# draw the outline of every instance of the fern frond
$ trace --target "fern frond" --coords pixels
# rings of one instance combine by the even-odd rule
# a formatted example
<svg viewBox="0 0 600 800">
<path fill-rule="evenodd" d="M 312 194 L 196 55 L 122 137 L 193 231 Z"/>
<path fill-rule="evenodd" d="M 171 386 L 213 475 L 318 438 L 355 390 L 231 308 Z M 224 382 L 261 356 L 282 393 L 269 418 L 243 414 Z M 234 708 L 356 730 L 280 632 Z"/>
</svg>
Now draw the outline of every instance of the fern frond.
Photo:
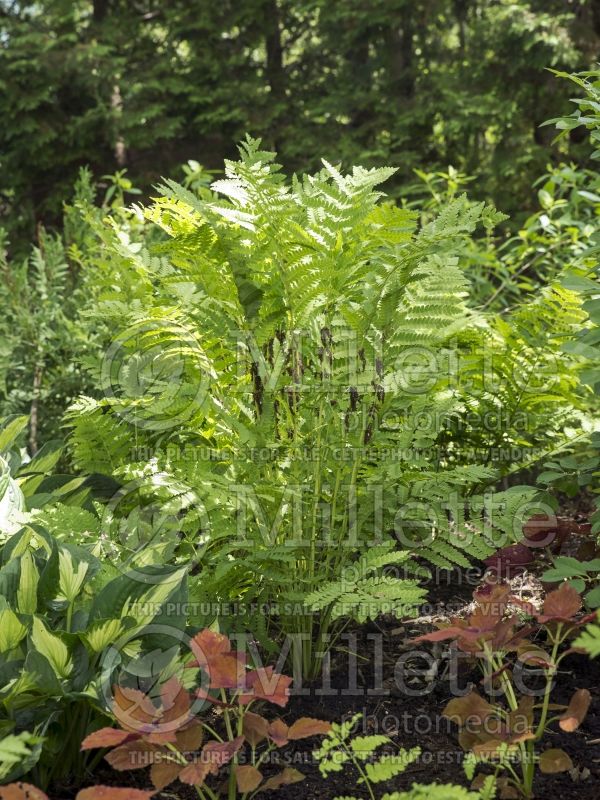
<svg viewBox="0 0 600 800">
<path fill-rule="evenodd" d="M 402 749 L 398 753 L 382 756 L 374 763 L 367 763 L 364 768 L 368 780 L 372 783 L 378 783 L 389 780 L 404 772 L 409 765 L 418 759 L 421 752 L 420 748 L 417 747 L 407 751 Z M 359 778 L 357 783 L 365 783 L 365 778 Z"/>
</svg>

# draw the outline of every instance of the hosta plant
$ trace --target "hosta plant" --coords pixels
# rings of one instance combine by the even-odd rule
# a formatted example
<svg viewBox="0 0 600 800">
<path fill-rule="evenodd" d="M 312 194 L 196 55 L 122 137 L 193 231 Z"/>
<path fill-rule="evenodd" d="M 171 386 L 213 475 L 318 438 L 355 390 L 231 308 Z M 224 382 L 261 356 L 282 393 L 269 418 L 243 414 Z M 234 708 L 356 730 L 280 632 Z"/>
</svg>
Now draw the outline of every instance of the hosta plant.
<svg viewBox="0 0 600 800">
<path fill-rule="evenodd" d="M 591 699 L 588 689 L 576 689 L 567 707 L 551 702 L 560 663 L 574 649 L 562 647 L 590 617 L 581 616 L 582 600 L 576 590 L 565 583 L 546 596 L 541 611 L 512 595 L 509 584 L 487 583 L 474 593 L 475 607 L 468 618 L 455 618 L 434 632 L 418 637 L 415 641 L 454 642 L 457 649 L 477 660 L 482 668 L 484 688 L 492 695 L 489 700 L 473 689 L 468 694 L 452 699 L 445 707 L 443 715 L 458 724 L 460 745 L 469 753 L 464 762 L 467 774 L 472 779 L 477 763 L 488 763 L 493 766 L 502 797 L 533 797 L 533 784 L 537 766 L 544 774 L 568 771 L 573 765 L 568 753 L 558 748 L 539 749 L 551 725 L 557 722 L 561 731 L 568 733 L 576 730 L 586 715 Z M 541 692 L 529 691 L 523 682 L 523 668 L 527 666 L 538 668 L 544 678 Z M 476 776 L 474 787 L 480 786 L 484 776 Z"/>
<path fill-rule="evenodd" d="M 70 477 L 51 475 L 62 454 L 63 446 L 59 440 L 47 441 L 31 459 L 27 454 L 25 436 L 29 420 L 27 416 L 11 415 L 0 419 L 0 542 L 19 530 L 29 510 L 42 507 L 53 499 L 60 498 L 77 504 L 84 499 L 85 491 L 81 491 L 84 480 L 74 480 Z"/>
<path fill-rule="evenodd" d="M 190 645 L 194 657 L 187 667 L 199 669 L 204 678 L 192 694 L 174 677 L 161 686 L 160 706 L 136 689 L 115 688 L 112 712 L 120 724 L 120 728 L 103 728 L 89 735 L 82 743 L 82 750 L 111 747 L 105 758 L 116 770 L 125 771 L 150 766 L 150 778 L 155 788 L 160 790 L 177 780 L 194 787 L 200 799 L 216 800 L 224 780 L 229 799 L 253 797 L 257 791 L 271 790 L 304 779 L 301 772 L 288 766 L 267 778 L 260 767 L 273 761 L 272 752 L 292 741 L 327 734 L 331 729 L 330 723 L 310 718 L 301 718 L 289 725 L 279 718 L 269 719 L 257 711 L 264 701 L 280 707 L 286 707 L 291 679 L 275 672 L 272 667 L 248 670 L 244 653 L 232 651 L 229 638 L 206 629 L 195 636 Z M 199 713 L 199 706 L 216 706 L 220 713 L 219 725 L 205 713 Z"/>
<path fill-rule="evenodd" d="M 133 663 L 138 673 L 148 659 L 157 658 L 160 646 L 147 633 L 156 624 L 170 633 L 165 648 L 173 648 L 173 636 L 182 638 L 186 619 L 174 613 L 164 614 L 163 603 L 185 603 L 186 569 L 145 564 L 119 572 L 118 566 L 101 561 L 83 547 L 58 541 L 39 526 L 28 526 L 10 537 L 0 551 L 0 731 L 3 737 L 30 732 L 34 738 L 32 744 L 11 767 L 6 780 L 30 773 L 37 784 L 45 787 L 52 780 L 70 776 L 81 777 L 88 759 L 79 754 L 79 743 L 89 728 L 107 717 L 104 696 L 107 684 Z"/>
</svg>

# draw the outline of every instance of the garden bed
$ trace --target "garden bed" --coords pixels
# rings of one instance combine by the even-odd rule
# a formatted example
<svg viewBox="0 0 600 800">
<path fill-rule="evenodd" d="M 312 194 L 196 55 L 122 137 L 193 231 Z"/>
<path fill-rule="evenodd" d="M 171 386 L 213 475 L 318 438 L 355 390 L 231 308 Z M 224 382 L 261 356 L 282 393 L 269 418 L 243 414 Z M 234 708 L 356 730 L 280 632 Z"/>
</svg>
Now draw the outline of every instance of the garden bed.
<svg viewBox="0 0 600 800">
<path fill-rule="evenodd" d="M 349 654 L 345 648 L 335 650 L 331 656 L 330 689 L 324 695 L 321 681 L 303 688 L 301 696 L 293 693 L 281 716 L 289 724 L 300 717 L 309 717 L 338 722 L 361 712 L 363 716 L 357 727 L 357 734 L 384 733 L 390 737 L 389 752 L 394 752 L 393 745 L 407 749 L 420 747 L 421 755 L 403 774 L 380 786 L 381 793 L 408 790 L 412 784 L 433 782 L 469 785 L 462 768 L 463 752 L 458 744 L 456 727 L 441 715 L 442 709 L 454 695 L 450 683 L 448 648 L 434 644 L 413 644 L 411 639 L 432 629 L 430 621 L 467 613 L 476 581 L 474 576 L 485 571 L 482 564 L 479 570 L 447 572 L 443 579 L 429 587 L 429 600 L 424 617 L 402 623 L 390 616 L 356 627 L 351 635 L 356 637 L 356 669 L 349 669 Z M 577 731 L 568 735 L 557 729 L 549 733 L 543 748 L 561 748 L 571 756 L 575 769 L 560 774 L 544 775 L 538 771 L 534 786 L 537 799 L 564 796 L 581 800 L 597 800 L 600 777 L 600 663 L 582 654 L 571 654 L 562 664 L 552 701 L 566 705 L 576 689 L 588 689 L 593 697 L 590 711 Z M 275 754 L 274 762 L 263 770 L 266 778 L 290 764 L 305 774 L 304 781 L 279 788 L 276 795 L 284 800 L 329 800 L 355 791 L 358 774 L 351 765 L 323 779 L 312 753 L 319 742 L 316 738 L 292 743 Z M 101 764 L 90 784 L 151 788 L 146 771 L 118 773 Z M 198 800 L 194 788 L 177 783 L 156 794 L 157 800 Z M 464 662 L 458 665 L 457 680 L 460 690 L 478 686 L 482 678 L 477 668 Z M 60 786 L 49 796 L 72 800 L 80 787 Z M 533 574 L 512 581 L 520 589 L 539 583 Z M 406 694 L 398 684 L 398 664 L 403 664 L 401 680 L 411 687 L 412 694 Z M 431 653 L 427 664 L 415 651 Z M 375 668 L 375 652 L 380 656 L 381 669 Z M 422 675 L 432 662 L 435 666 L 427 676 Z M 350 691 L 348 687 L 354 674 L 356 687 Z M 572 549 L 577 543 L 570 541 L 566 549 Z"/>
</svg>

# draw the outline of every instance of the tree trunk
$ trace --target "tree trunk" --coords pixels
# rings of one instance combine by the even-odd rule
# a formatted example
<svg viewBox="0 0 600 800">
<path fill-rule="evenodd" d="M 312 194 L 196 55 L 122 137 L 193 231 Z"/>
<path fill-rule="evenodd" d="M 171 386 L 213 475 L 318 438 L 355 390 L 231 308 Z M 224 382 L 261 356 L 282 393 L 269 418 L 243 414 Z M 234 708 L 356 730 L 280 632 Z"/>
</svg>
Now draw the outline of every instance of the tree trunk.
<svg viewBox="0 0 600 800">
<path fill-rule="evenodd" d="M 93 0 L 93 19 L 95 23 L 101 23 L 105 18 L 107 14 L 109 6 L 110 0 Z"/>
<path fill-rule="evenodd" d="M 414 96 L 415 88 L 414 49 L 413 42 L 414 31 L 413 8 L 410 4 L 403 8 L 399 24 L 395 24 L 390 27 L 386 34 L 387 57 L 389 74 L 389 85 L 392 96 L 402 99 L 409 99 Z"/>
<path fill-rule="evenodd" d="M 125 143 L 121 135 L 119 122 L 122 115 L 123 103 L 119 85 L 115 83 L 111 96 L 111 107 L 113 114 L 114 136 L 114 142 L 113 147 L 115 160 L 119 168 L 123 167 L 127 160 L 127 153 Z"/>
<path fill-rule="evenodd" d="M 370 105 L 366 100 L 369 90 L 369 48 L 370 40 L 369 31 L 365 30 L 358 41 L 356 41 L 349 58 L 354 75 L 355 84 L 358 88 L 357 95 L 360 105 L 352 109 L 350 116 L 351 120 L 350 124 L 353 129 L 360 129 L 363 125 L 367 125 L 373 119 L 373 114 Z"/>
<path fill-rule="evenodd" d="M 43 365 L 37 364 L 34 369 L 32 399 L 30 409 L 29 436 L 29 453 L 32 458 L 38 450 L 38 422 L 39 400 L 41 394 L 41 390 L 43 374 Z"/>
<path fill-rule="evenodd" d="M 266 61 L 265 73 L 270 92 L 270 105 L 272 133 L 270 139 L 275 149 L 279 149 L 279 140 L 285 112 L 285 74 L 283 64 L 283 48 L 281 36 L 280 11 L 277 0 L 268 0 L 264 6 L 265 20 L 265 39 Z"/>
<path fill-rule="evenodd" d="M 454 14 L 458 24 L 459 42 L 460 54 L 464 56 L 466 45 L 466 25 L 468 14 L 468 6 L 469 0 L 454 0 Z"/>
<path fill-rule="evenodd" d="M 266 22 L 266 76 L 274 102 L 279 104 L 285 97 L 285 77 L 283 65 L 283 49 L 281 37 L 280 14 L 277 0 L 269 0 L 265 6 Z"/>
</svg>

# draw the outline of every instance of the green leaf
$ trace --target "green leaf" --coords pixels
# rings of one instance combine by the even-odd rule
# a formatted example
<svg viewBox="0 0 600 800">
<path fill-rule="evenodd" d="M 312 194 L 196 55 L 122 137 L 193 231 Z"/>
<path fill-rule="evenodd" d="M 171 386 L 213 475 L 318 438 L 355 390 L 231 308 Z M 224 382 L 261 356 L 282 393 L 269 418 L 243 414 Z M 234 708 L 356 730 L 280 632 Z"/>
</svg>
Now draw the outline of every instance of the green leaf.
<svg viewBox="0 0 600 800">
<path fill-rule="evenodd" d="M 27 628 L 20 621 L 15 613 L 10 608 L 6 608 L 0 611 L 0 653 L 6 653 L 14 650 L 27 633 Z"/>
<path fill-rule="evenodd" d="M 568 580 L 568 584 L 574 588 L 577 592 L 581 594 L 585 590 L 586 586 L 585 580 L 581 578 L 574 578 L 576 579 Z"/>
<path fill-rule="evenodd" d="M 85 582 L 89 567 L 89 563 L 85 561 L 80 561 L 76 563 L 71 553 L 66 548 L 59 548 L 59 589 L 56 599 L 65 601 L 70 604 L 74 601 L 80 592 Z"/>
<path fill-rule="evenodd" d="M 43 474 L 49 474 L 59 461 L 64 446 L 61 440 L 52 440 L 45 443 L 38 451 L 32 459 L 21 467 L 18 474 L 20 475 Z"/>
<path fill-rule="evenodd" d="M 578 195 L 595 203 L 600 203 L 600 196 L 592 192 L 585 190 L 580 190 L 576 191 Z"/>
<path fill-rule="evenodd" d="M 29 417 L 24 415 L 20 416 L 13 415 L 0 420 L 0 453 L 4 453 L 14 445 L 19 435 L 27 426 L 29 421 Z"/>
<path fill-rule="evenodd" d="M 592 623 L 588 625 L 578 637 L 574 640 L 573 644 L 575 647 L 579 647 L 587 651 L 591 657 L 596 657 L 600 655 L 600 625 Z"/>
<path fill-rule="evenodd" d="M 34 614 L 37 610 L 37 591 L 39 579 L 39 573 L 32 552 L 28 549 L 20 558 L 20 572 L 19 587 L 17 593 L 17 607 L 18 611 L 24 614 Z"/>
<path fill-rule="evenodd" d="M 13 768 L 17 765 L 28 761 L 32 754 L 33 747 L 43 741 L 40 737 L 34 735 L 28 732 L 23 732 L 18 734 L 12 734 L 3 736 L 0 740 L 0 781 L 5 782 L 11 777 L 10 779 L 14 780 L 14 773 Z"/>
<path fill-rule="evenodd" d="M 567 578 L 585 576 L 587 571 L 581 562 L 573 557 L 561 557 L 556 558 L 554 567 L 545 571 L 542 576 L 542 580 L 550 582 L 555 581 L 559 581 Z"/>
<path fill-rule="evenodd" d="M 600 607 L 600 585 L 598 585 L 585 594 L 584 599 L 587 606 L 593 609 Z"/>
<path fill-rule="evenodd" d="M 85 642 L 92 652 L 96 653 L 100 652 L 113 643 L 120 637 L 127 627 L 124 620 L 116 619 L 96 620 L 85 632 L 80 634 L 81 638 Z"/>
<path fill-rule="evenodd" d="M 68 678 L 73 668 L 73 663 L 66 645 L 59 636 L 50 632 L 45 626 L 43 622 L 38 616 L 33 616 L 31 639 L 36 650 L 46 658 L 59 678 L 64 679 Z"/>
<path fill-rule="evenodd" d="M 120 576 L 107 584 L 95 598 L 90 611 L 90 621 L 119 618 L 125 615 L 137 616 L 129 611 L 137 602 L 140 607 L 140 618 L 151 620 L 161 613 L 162 604 L 179 589 L 187 574 L 187 567 L 174 567 L 166 565 L 143 566 Z M 144 613 L 144 606 L 150 609 Z"/>
<path fill-rule="evenodd" d="M 11 685 L 9 695 L 5 702 L 13 701 L 17 704 L 23 704 L 23 697 L 32 694 L 32 689 L 49 697 L 62 697 L 64 693 L 61 683 L 50 662 L 43 654 L 34 649 L 30 649 L 25 659 L 22 672 L 17 680 Z M 39 699 L 34 696 L 29 701 L 33 704 L 39 704 Z"/>
<path fill-rule="evenodd" d="M 587 561 L 581 561 L 581 565 L 587 572 L 591 572 L 600 571 L 600 559 L 596 558 L 598 559 L 594 559 Z"/>
</svg>

